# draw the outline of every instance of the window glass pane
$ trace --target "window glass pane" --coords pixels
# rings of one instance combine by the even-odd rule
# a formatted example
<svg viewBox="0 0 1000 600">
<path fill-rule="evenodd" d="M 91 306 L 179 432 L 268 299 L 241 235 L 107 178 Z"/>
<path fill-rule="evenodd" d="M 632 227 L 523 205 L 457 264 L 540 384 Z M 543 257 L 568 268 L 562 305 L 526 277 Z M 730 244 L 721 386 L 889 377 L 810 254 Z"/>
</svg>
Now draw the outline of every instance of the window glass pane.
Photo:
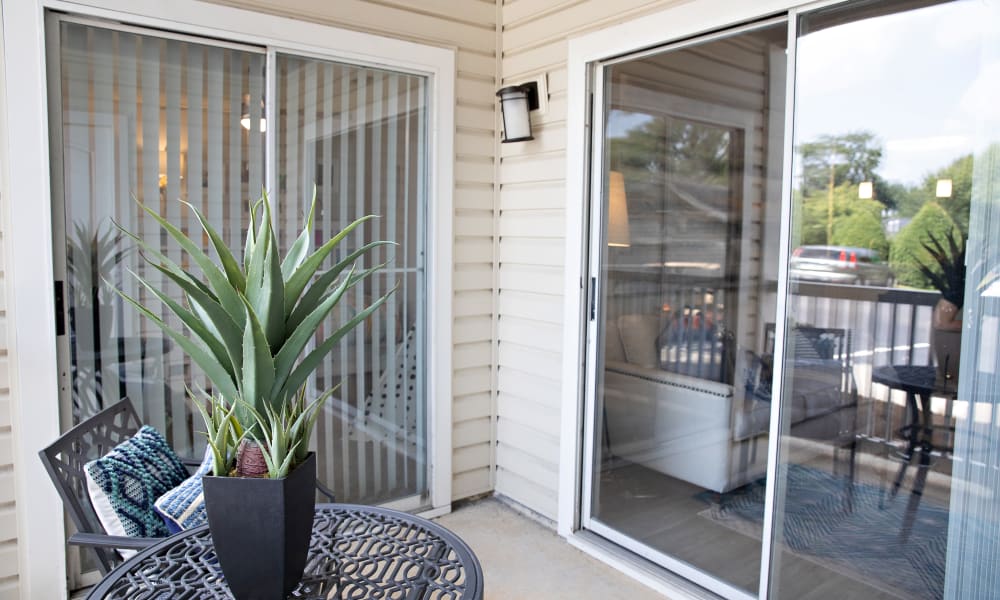
<svg viewBox="0 0 1000 600">
<path fill-rule="evenodd" d="M 317 424 L 318 476 L 336 491 L 338 501 L 376 503 L 417 495 L 427 500 L 427 440 L 425 356 L 426 293 L 425 214 L 427 100 L 425 77 L 278 54 L 276 66 L 277 96 L 277 177 L 275 193 L 279 199 L 278 231 L 281 248 L 291 245 L 303 225 L 315 192 L 316 245 L 325 242 L 357 218 L 371 214 L 380 216 L 353 231 L 340 246 L 345 250 L 327 260 L 330 267 L 370 240 L 390 240 L 399 245 L 377 248 L 357 261 L 359 271 L 389 261 L 385 269 L 349 290 L 317 336 L 317 343 L 327 338 L 358 311 L 398 285 L 387 304 L 345 337 L 323 362 L 311 384 L 316 394 L 340 386 L 323 408 Z"/>
<path fill-rule="evenodd" d="M 604 193 L 596 236 L 600 238 L 598 346 L 591 510 L 591 527 L 636 551 L 694 576 L 720 593 L 756 590 L 759 578 L 763 502 L 736 505 L 728 500 L 737 488 L 763 498 L 770 405 L 770 372 L 776 292 L 784 110 L 786 25 L 779 24 L 619 63 L 605 69 Z"/>
<path fill-rule="evenodd" d="M 64 249 L 64 264 L 67 335 L 60 343 L 69 368 L 64 388 L 70 391 L 73 424 L 128 395 L 144 421 L 162 431 L 178 454 L 197 455 L 204 446 L 196 417 L 187 403 L 185 385 L 211 388 L 203 374 L 158 328 L 112 292 L 107 280 L 151 307 L 162 305 L 128 273 L 128 269 L 180 298 L 180 288 L 166 283 L 164 276 L 141 258 L 136 246 L 115 228 L 115 221 L 180 263 L 182 251 L 161 232 L 160 226 L 135 203 L 139 201 L 190 233 L 200 229 L 192 212 L 185 209 L 180 199 L 196 205 L 232 247 L 242 247 L 242 232 L 247 221 L 245 198 L 259 193 L 263 180 L 263 135 L 239 126 L 245 97 L 263 90 L 264 54 L 254 53 L 66 22 L 60 22 L 59 95 L 51 96 L 61 118 L 61 144 L 52 144 L 55 169 L 53 180 L 55 221 L 64 224 L 64 240 L 56 240 Z M 160 316 L 178 330 L 183 326 L 164 306 Z"/>
<path fill-rule="evenodd" d="M 982 528 L 997 532 L 995 457 L 983 466 L 984 447 L 995 448 L 995 420 L 989 404 L 976 401 L 978 351 L 960 352 L 970 333 L 978 340 L 979 318 L 970 318 L 973 309 L 996 313 L 986 302 L 972 303 L 986 253 L 976 248 L 970 205 L 995 193 L 995 139 L 985 137 L 983 123 L 996 118 L 995 63 L 984 59 L 997 15 L 982 2 L 861 2 L 801 16 L 797 56 L 788 318 L 785 325 L 780 462 L 776 484 L 774 598 L 941 598 L 954 569 L 956 500 L 966 507 L 986 500 L 991 510 L 967 513 L 973 521 L 956 532 L 967 540 L 965 568 L 975 571 L 982 562 L 967 551 L 982 541 Z M 976 447 L 977 467 L 959 454 L 963 443 Z"/>
</svg>

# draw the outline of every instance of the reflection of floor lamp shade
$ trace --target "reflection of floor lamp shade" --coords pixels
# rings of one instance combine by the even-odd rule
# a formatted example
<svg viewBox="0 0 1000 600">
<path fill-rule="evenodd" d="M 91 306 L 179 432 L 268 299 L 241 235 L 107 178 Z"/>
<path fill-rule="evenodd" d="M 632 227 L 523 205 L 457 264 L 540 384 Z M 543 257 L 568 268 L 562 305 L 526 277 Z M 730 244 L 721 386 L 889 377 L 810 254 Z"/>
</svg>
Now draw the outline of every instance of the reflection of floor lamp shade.
<svg viewBox="0 0 1000 600">
<path fill-rule="evenodd" d="M 609 202 L 607 239 L 609 246 L 620 247 L 630 247 L 630 234 L 627 205 L 623 173 L 616 171 L 609 171 L 609 178 L 608 194 Z"/>
</svg>

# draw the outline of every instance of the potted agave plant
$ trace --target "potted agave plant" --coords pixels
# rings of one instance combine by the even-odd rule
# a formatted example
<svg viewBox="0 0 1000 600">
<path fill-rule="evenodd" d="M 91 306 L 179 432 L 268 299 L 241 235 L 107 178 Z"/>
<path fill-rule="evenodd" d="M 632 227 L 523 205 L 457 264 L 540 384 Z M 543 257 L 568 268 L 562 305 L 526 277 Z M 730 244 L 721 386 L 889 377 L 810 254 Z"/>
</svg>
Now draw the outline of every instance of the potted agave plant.
<svg viewBox="0 0 1000 600">
<path fill-rule="evenodd" d="M 237 600 L 285 598 L 302 577 L 309 545 L 315 498 L 315 457 L 307 448 L 319 407 L 333 390 L 309 402 L 306 397 L 306 382 L 324 358 L 346 334 L 380 307 L 393 291 L 372 302 L 308 352 L 304 352 L 320 326 L 346 292 L 384 265 L 357 271 L 354 262 L 374 248 L 392 242 L 372 241 L 349 253 L 322 273 L 321 266 L 347 235 L 373 216 L 361 217 L 311 253 L 314 202 L 303 230 L 281 259 L 271 221 L 271 208 L 267 195 L 250 205 L 250 220 L 242 262 L 238 261 L 216 230 L 194 206 L 188 204 L 218 256 L 217 263 L 195 241 L 147 206 L 140 205 L 185 252 L 201 275 L 173 261 L 139 237 L 123 229 L 138 244 L 146 261 L 179 291 L 183 300 L 133 273 L 140 283 L 185 325 L 186 332 L 172 328 L 149 307 L 119 290 L 119 294 L 162 330 L 203 370 L 213 386 L 206 399 L 194 401 L 204 419 L 212 460 L 212 475 L 203 479 L 205 506 L 215 549 L 230 588 Z"/>
<path fill-rule="evenodd" d="M 929 241 L 922 244 L 932 259 L 937 268 L 918 262 L 918 267 L 921 272 L 942 295 L 932 312 L 931 343 L 937 362 L 937 376 L 943 383 L 957 378 L 960 361 L 962 323 L 962 308 L 964 304 L 966 273 L 966 250 L 964 242 L 960 245 L 951 234 L 946 236 L 948 247 L 929 233 Z"/>
</svg>

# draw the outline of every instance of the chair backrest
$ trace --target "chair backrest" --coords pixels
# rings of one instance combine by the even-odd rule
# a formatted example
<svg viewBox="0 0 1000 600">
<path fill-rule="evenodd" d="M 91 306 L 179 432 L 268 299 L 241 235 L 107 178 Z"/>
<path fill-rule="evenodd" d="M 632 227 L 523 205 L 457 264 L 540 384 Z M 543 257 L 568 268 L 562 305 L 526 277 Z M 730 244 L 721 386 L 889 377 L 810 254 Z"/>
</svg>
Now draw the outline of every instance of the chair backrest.
<svg viewBox="0 0 1000 600">
<path fill-rule="evenodd" d="M 62 435 L 53 443 L 39 452 L 40 457 L 78 531 L 85 533 L 105 533 L 93 509 L 88 492 L 84 466 L 87 462 L 101 457 L 121 442 L 134 435 L 142 425 L 130 400 L 126 398 L 80 423 Z M 105 572 L 120 560 L 115 551 L 102 548 L 95 548 Z"/>
</svg>

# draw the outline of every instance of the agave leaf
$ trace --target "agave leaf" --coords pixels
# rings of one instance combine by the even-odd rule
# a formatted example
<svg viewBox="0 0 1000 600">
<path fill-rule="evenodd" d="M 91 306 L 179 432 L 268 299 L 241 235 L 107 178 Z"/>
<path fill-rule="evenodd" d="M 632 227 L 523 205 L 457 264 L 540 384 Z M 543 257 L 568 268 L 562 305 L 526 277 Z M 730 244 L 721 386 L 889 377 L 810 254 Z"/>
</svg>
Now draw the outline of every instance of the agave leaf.
<svg viewBox="0 0 1000 600">
<path fill-rule="evenodd" d="M 309 314 L 321 301 L 339 275 L 349 266 L 353 265 L 357 258 L 374 248 L 383 245 L 397 245 L 393 242 L 377 241 L 368 244 L 356 250 L 318 277 L 307 289 L 290 314 L 286 322 L 286 330 L 294 330 L 305 316 Z"/>
<path fill-rule="evenodd" d="M 234 379 L 238 384 L 242 366 L 242 332 L 225 309 L 214 299 L 189 281 L 158 265 L 151 265 L 176 283 L 187 296 L 188 302 L 193 311 L 197 313 L 199 318 L 222 343 L 226 351 L 226 356 L 232 366 L 231 372 Z"/>
<path fill-rule="evenodd" d="M 220 441 L 219 433 L 220 429 L 219 424 L 214 415 L 210 415 L 203 405 L 189 392 L 189 396 L 204 421 L 207 430 L 205 433 L 208 444 L 212 451 L 213 459 L 213 474 L 217 476 L 226 476 L 228 469 L 228 452 L 224 444 L 227 438 L 223 437 Z"/>
<path fill-rule="evenodd" d="M 218 254 L 230 283 L 236 290 L 242 292 L 245 288 L 245 277 L 238 263 L 229 248 L 219 234 L 211 225 L 197 207 L 185 201 L 180 201 L 194 212 L 203 229 L 208 235 L 212 243 Z"/>
<path fill-rule="evenodd" d="M 336 305 L 351 283 L 351 279 L 349 275 L 329 297 L 325 299 L 322 303 L 300 323 L 287 339 L 281 349 L 274 357 L 275 377 L 273 390 L 280 390 L 292 369 L 298 356 L 313 337 L 319 325 Z M 350 274 L 354 272 L 353 267 Z"/>
<path fill-rule="evenodd" d="M 284 303 L 287 317 L 291 311 L 308 283 L 333 249 L 342 240 L 352 231 L 361 224 L 376 217 L 372 215 L 366 215 L 354 221 L 324 244 L 311 255 L 307 257 L 288 279 L 285 285 L 284 294 Z"/>
<path fill-rule="evenodd" d="M 246 297 L 260 323 L 272 350 L 277 351 L 285 337 L 284 312 L 284 285 L 279 264 L 277 242 L 272 228 L 269 204 L 265 203 L 261 226 L 261 234 L 256 242 L 251 260 L 251 267 L 247 274 Z"/>
<path fill-rule="evenodd" d="M 300 412 L 290 428 L 292 439 L 298 440 L 296 453 L 296 463 L 304 461 L 308 453 L 308 441 L 311 437 L 312 432 L 319 414 L 319 408 L 340 386 L 339 382 L 337 385 L 323 394 L 307 406 Z"/>
<path fill-rule="evenodd" d="M 256 230 L 258 226 L 257 218 L 260 205 L 263 201 L 263 196 L 259 200 L 249 202 L 250 223 L 248 228 L 244 251 L 244 272 L 249 272 L 250 268 L 250 257 L 252 256 L 256 240 Z"/>
<path fill-rule="evenodd" d="M 288 397 L 289 391 L 299 389 L 318 366 L 320 362 L 336 345 L 338 341 L 381 306 L 398 287 L 398 283 L 394 288 L 357 314 L 349 321 L 318 345 L 313 351 L 306 355 L 288 377 L 280 392 L 273 396 L 281 401 Z"/>
<path fill-rule="evenodd" d="M 113 220 L 116 226 L 128 237 L 137 243 L 141 247 L 140 257 L 149 264 L 154 265 L 158 264 L 178 276 L 183 278 L 200 289 L 206 294 L 210 296 L 218 303 L 218 298 L 211 289 L 198 279 L 180 267 L 170 259 L 156 249 L 150 246 L 141 239 L 125 229 L 118 222 Z M 158 262 L 151 260 L 148 256 L 153 256 Z"/>
<path fill-rule="evenodd" d="M 235 398 L 237 394 L 237 389 L 227 370 L 211 352 L 197 344 L 188 337 L 170 327 L 159 317 L 137 301 L 117 288 L 112 288 L 115 292 L 149 319 L 167 335 L 178 344 L 205 373 L 214 384 L 219 387 L 219 393 L 228 398 Z"/>
<path fill-rule="evenodd" d="M 313 196 L 306 222 L 301 233 L 289 249 L 281 266 L 281 274 L 284 279 L 289 278 L 295 269 L 299 267 L 306 256 L 310 247 L 313 230 L 314 214 L 316 202 L 316 187 L 314 183 L 313 190 Z"/>
<path fill-rule="evenodd" d="M 200 268 L 219 299 L 221 305 L 227 310 L 237 323 L 242 324 L 243 314 L 242 303 L 238 292 L 231 284 L 224 274 L 201 248 L 176 227 L 146 205 L 139 203 L 140 207 L 155 220 L 159 223 L 162 227 L 194 261 Z"/>
<path fill-rule="evenodd" d="M 274 378 L 274 363 L 265 334 L 251 306 L 247 300 L 243 299 L 246 315 L 246 325 L 244 329 L 243 344 L 243 361 L 242 384 L 243 400 L 258 409 L 262 404 L 267 405 L 271 399 L 264 395 L 271 389 Z M 244 424 L 248 420 L 240 419 Z"/>
</svg>

